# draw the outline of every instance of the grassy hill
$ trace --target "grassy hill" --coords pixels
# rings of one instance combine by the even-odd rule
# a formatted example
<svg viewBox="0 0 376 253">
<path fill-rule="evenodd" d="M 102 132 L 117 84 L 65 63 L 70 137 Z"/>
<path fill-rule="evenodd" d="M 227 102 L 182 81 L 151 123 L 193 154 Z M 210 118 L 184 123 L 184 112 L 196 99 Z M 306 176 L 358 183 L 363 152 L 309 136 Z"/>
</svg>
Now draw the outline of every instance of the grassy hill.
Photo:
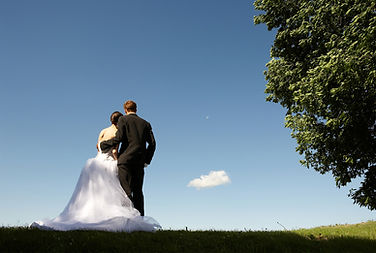
<svg viewBox="0 0 376 253">
<path fill-rule="evenodd" d="M 0 228 L 0 252 L 196 252 L 315 252 L 376 252 L 376 221 L 371 221 L 353 225 L 339 225 L 289 231 L 249 231 L 245 232 L 233 231 L 160 231 L 153 233 L 140 232 L 128 233 L 116 233 L 96 231 L 71 231 L 67 232 L 47 231 L 41 231 L 36 229 L 7 227 Z"/>
</svg>

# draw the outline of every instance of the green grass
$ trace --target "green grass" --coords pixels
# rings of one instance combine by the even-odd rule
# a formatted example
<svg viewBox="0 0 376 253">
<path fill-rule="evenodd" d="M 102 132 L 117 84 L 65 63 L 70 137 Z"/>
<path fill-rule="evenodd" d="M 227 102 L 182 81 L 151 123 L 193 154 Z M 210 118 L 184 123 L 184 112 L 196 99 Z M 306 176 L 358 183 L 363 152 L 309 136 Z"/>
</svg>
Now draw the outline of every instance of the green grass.
<svg viewBox="0 0 376 253">
<path fill-rule="evenodd" d="M 304 236 L 308 236 L 312 238 L 318 238 L 325 239 L 343 237 L 350 237 L 361 238 L 369 240 L 376 240 L 376 221 L 371 221 L 352 225 L 344 225 L 326 226 L 309 229 L 302 229 L 294 231 L 299 234 Z M 376 253 L 376 248 L 375 251 Z"/>
<path fill-rule="evenodd" d="M 342 252 L 376 252 L 376 222 L 372 221 L 364 223 L 351 225 L 340 225 L 290 231 L 249 231 L 245 232 L 227 231 L 158 231 L 154 233 L 139 232 L 129 233 L 117 233 L 94 231 L 71 231 L 67 232 L 47 231 L 41 231 L 36 229 L 8 227 L 0 228 L 0 252 Z"/>
</svg>

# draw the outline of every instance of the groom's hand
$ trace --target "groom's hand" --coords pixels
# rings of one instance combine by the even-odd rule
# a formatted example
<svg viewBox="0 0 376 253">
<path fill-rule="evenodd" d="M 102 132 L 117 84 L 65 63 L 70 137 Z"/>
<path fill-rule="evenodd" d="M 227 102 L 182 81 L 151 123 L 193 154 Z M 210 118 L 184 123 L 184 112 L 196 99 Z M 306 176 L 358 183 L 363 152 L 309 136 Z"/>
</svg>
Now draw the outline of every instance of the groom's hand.
<svg viewBox="0 0 376 253">
<path fill-rule="evenodd" d="M 145 163 L 144 164 L 144 168 L 145 168 L 150 164 Z"/>
</svg>

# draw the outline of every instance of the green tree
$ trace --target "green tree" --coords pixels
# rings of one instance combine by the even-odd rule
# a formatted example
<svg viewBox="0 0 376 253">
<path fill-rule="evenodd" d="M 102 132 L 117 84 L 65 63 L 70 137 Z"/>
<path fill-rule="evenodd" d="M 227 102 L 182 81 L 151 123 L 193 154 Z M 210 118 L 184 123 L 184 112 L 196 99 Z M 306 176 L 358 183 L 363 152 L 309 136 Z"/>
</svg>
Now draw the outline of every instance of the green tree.
<svg viewBox="0 0 376 253">
<path fill-rule="evenodd" d="M 350 190 L 349 196 L 360 206 L 365 206 L 372 210 L 376 209 L 376 133 L 375 129 L 376 103 L 376 0 L 256 0 L 254 3 L 255 9 L 263 11 L 260 15 L 254 17 L 254 24 L 265 23 L 269 31 L 276 28 L 277 32 L 271 51 L 271 60 L 267 65 L 267 71 L 265 71 L 267 100 L 280 104 L 287 109 L 285 126 L 292 129 L 292 136 L 297 142 L 297 150 L 304 158 L 301 163 L 322 173 L 332 173 L 338 187 L 344 186 L 356 178 L 362 179 L 359 188 Z"/>
</svg>

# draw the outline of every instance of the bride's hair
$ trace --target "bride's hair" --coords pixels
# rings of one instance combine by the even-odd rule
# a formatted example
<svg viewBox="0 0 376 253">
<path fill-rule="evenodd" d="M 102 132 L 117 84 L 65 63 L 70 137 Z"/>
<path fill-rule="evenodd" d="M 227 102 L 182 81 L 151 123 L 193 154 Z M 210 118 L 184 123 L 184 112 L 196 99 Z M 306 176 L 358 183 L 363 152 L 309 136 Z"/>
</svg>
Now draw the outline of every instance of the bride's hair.
<svg viewBox="0 0 376 253">
<path fill-rule="evenodd" d="M 118 119 L 122 116 L 124 115 L 118 111 L 116 111 L 112 113 L 110 117 L 110 120 L 112 124 L 117 125 Z"/>
<path fill-rule="evenodd" d="M 131 100 L 129 100 L 125 102 L 124 105 L 124 109 L 131 112 L 137 112 L 137 106 L 135 102 Z"/>
</svg>

